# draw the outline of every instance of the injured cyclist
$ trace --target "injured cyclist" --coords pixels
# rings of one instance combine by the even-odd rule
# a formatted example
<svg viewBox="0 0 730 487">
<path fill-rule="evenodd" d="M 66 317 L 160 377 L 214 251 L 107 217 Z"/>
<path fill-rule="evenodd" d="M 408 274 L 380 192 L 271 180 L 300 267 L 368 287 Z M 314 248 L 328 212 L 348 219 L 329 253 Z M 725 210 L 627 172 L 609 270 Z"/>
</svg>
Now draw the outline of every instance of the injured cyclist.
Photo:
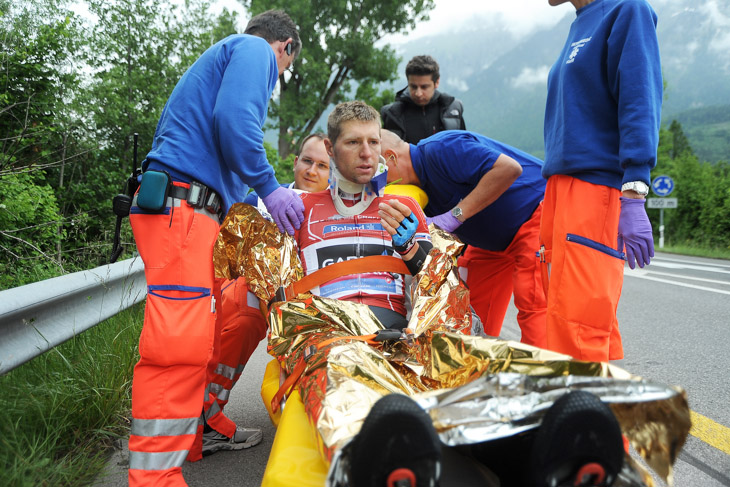
<svg viewBox="0 0 730 487">
<path fill-rule="evenodd" d="M 330 157 L 330 190 L 301 195 L 305 206 L 304 221 L 295 235 L 304 272 L 308 275 L 334 263 L 359 259 L 363 257 L 399 254 L 411 275 L 418 273 L 432 245 L 422 210 L 413 199 L 405 196 L 382 194 L 388 174 L 385 162 L 380 155 L 380 117 L 378 111 L 362 102 L 355 101 L 338 104 L 328 118 L 328 138 L 323 142 Z M 392 272 L 375 272 L 362 268 L 354 274 L 343 276 L 317 286 L 311 292 L 319 296 L 366 304 L 385 327 L 401 329 L 406 326 L 405 287 L 403 274 Z"/>
</svg>

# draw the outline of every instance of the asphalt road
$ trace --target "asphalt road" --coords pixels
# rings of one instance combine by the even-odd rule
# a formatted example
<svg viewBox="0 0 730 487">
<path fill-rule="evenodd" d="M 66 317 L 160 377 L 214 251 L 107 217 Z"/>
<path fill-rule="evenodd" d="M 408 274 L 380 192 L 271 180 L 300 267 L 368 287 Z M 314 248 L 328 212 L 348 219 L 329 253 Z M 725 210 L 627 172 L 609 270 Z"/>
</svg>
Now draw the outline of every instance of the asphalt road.
<svg viewBox="0 0 730 487">
<path fill-rule="evenodd" d="M 664 383 L 681 386 L 687 391 L 695 427 L 684 448 L 675 467 L 675 487 L 711 487 L 730 486 L 730 389 L 727 372 L 730 368 L 730 261 L 678 256 L 658 253 L 648 268 L 633 271 L 626 267 L 624 286 L 618 314 L 624 345 L 625 359 L 614 363 L 635 374 Z M 255 352 L 231 397 L 227 410 L 232 419 L 244 426 L 257 426 L 263 428 L 264 438 L 261 444 L 251 449 L 237 452 L 220 452 L 194 464 L 186 463 L 182 471 L 190 487 L 219 486 L 253 487 L 260 485 L 275 432 L 260 398 L 259 390 L 264 368 L 269 359 L 263 342 Z M 95 486 L 121 487 L 126 485 L 126 445 L 121 445 L 108 464 L 107 470 Z M 510 307 L 502 335 L 505 339 L 519 339 L 519 331 L 515 321 L 516 311 Z"/>
</svg>

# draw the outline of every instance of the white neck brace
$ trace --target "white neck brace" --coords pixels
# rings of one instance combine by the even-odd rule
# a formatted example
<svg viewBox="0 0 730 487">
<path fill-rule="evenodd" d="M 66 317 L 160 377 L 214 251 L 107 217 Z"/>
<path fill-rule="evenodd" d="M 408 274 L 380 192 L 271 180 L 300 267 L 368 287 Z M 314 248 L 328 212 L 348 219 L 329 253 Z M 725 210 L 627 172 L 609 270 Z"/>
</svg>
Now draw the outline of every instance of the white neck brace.
<svg viewBox="0 0 730 487">
<path fill-rule="evenodd" d="M 345 216 L 353 216 L 358 215 L 365 211 L 376 197 L 383 195 L 383 190 L 387 177 L 387 166 L 383 157 L 380 155 L 378 167 L 374 176 L 369 183 L 361 184 L 352 182 L 344 178 L 337 168 L 334 161 L 330 159 L 330 191 L 335 207 L 340 215 Z M 341 193 L 353 195 L 356 200 L 359 194 L 359 200 L 354 206 L 348 206 L 343 202 Z"/>
</svg>

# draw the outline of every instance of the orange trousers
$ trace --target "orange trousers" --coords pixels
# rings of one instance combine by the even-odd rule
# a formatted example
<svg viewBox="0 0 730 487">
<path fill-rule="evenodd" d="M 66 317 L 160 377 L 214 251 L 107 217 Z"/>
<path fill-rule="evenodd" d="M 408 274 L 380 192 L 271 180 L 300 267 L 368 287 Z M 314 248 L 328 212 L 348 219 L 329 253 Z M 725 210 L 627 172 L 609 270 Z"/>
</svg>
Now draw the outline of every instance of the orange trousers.
<svg viewBox="0 0 730 487">
<path fill-rule="evenodd" d="M 547 348 L 581 360 L 596 361 L 618 360 L 624 357 L 616 314 L 623 282 L 624 256 L 617 248 L 618 225 L 620 213 L 620 191 L 614 188 L 588 183 L 569 176 L 558 175 L 548 178 L 545 196 L 540 235 L 541 243 L 544 247 L 544 272 L 547 291 Z"/>
<path fill-rule="evenodd" d="M 139 252 L 144 262 L 148 290 L 144 324 L 139 343 L 140 361 L 135 365 L 132 389 L 132 421 L 129 445 L 129 483 L 131 487 L 144 486 L 169 487 L 187 486 L 181 472 L 182 464 L 202 427 L 202 416 L 208 364 L 213 359 L 216 321 L 216 294 L 212 256 L 213 248 L 219 229 L 218 219 L 203 210 L 195 209 L 178 199 L 168 198 L 166 210 L 158 214 L 145 213 L 133 204 L 130 220 Z"/>
<path fill-rule="evenodd" d="M 259 306 L 259 299 L 249 291 L 244 277 L 233 280 L 220 280 L 221 296 L 217 326 L 220 330 L 216 334 L 215 349 L 219 351 L 210 362 L 207 373 L 207 396 L 204 406 L 204 416 L 206 424 L 229 438 L 235 434 L 236 424 L 222 412 L 228 401 L 231 390 L 239 379 L 251 355 L 261 340 L 266 337 L 267 325 Z M 196 441 L 188 457 L 191 462 L 201 458 L 202 441 Z"/>
<path fill-rule="evenodd" d="M 546 344 L 545 320 L 546 312 L 546 301 L 536 253 L 539 247 L 539 234 L 542 206 L 540 205 L 518 231 L 509 246 L 503 251 L 489 251 L 469 246 L 458 262 L 470 291 L 470 303 L 482 321 L 485 333 L 491 336 L 499 336 L 510 299 L 514 293 L 514 302 L 518 312 L 517 320 L 521 330 L 521 342 L 544 348 Z"/>
</svg>

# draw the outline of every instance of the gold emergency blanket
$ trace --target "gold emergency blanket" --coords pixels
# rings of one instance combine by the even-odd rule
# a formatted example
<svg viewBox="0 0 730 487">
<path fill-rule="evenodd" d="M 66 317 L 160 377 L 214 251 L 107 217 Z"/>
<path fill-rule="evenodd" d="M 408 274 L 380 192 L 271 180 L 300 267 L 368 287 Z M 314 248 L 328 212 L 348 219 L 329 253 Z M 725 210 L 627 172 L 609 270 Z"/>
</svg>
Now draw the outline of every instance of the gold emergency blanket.
<svg viewBox="0 0 730 487">
<path fill-rule="evenodd" d="M 307 366 L 297 384 L 308 416 L 315 429 L 323 457 L 333 462 L 327 485 L 338 486 L 347 464 L 340 452 L 354 436 L 374 403 L 387 393 L 409 394 L 430 413 L 442 441 L 448 445 L 470 444 L 510 436 L 538 426 L 545 411 L 560 396 L 571 390 L 582 389 L 594 393 L 611 406 L 632 446 L 661 477 L 672 484 L 672 466 L 690 430 L 689 411 L 684 391 L 646 381 L 610 364 L 577 361 L 567 356 L 515 342 L 472 336 L 468 290 L 456 275 L 455 256 L 463 245 L 448 234 L 431 227 L 434 248 L 411 286 L 412 312 L 407 331 L 399 340 L 371 344 L 352 338 L 373 334 L 383 328 L 367 306 L 305 294 L 286 302 L 274 302 L 268 317 L 270 327 L 269 352 L 289 374 L 301 363 Z M 252 206 L 239 204 L 233 206 L 222 226 L 214 256 L 217 276 L 232 278 L 244 276 L 263 303 L 271 302 L 280 286 L 285 287 L 303 275 L 293 239 L 278 232 L 275 225 L 263 219 Z M 628 457 L 617 485 L 630 486 L 654 485 L 650 474 Z"/>
</svg>

